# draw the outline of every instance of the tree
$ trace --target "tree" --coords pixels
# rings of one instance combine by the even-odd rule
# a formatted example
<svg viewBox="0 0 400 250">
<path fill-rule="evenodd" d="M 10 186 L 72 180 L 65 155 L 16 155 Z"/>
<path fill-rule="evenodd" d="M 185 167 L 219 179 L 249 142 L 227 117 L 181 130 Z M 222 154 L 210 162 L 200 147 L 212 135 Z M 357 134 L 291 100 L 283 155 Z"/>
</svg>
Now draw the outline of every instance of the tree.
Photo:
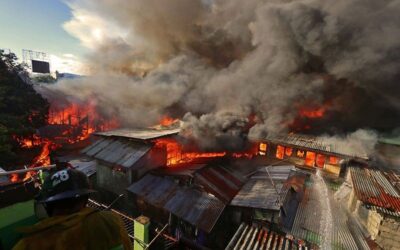
<svg viewBox="0 0 400 250">
<path fill-rule="evenodd" d="M 38 128 L 46 124 L 48 115 L 49 103 L 41 95 L 37 93 L 31 85 L 24 82 L 20 76 L 27 74 L 22 65 L 17 62 L 17 57 L 12 53 L 6 54 L 0 49 L 0 166 L 10 166 L 16 162 L 17 158 L 17 152 L 20 147 L 17 138 L 25 138 L 33 135 Z"/>
</svg>

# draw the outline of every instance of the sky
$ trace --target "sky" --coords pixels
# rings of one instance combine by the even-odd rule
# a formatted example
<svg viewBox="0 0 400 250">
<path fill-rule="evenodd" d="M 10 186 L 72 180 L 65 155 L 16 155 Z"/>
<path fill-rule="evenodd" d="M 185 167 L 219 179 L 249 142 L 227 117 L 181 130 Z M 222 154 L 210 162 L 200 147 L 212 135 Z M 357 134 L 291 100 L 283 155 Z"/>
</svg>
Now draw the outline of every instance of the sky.
<svg viewBox="0 0 400 250">
<path fill-rule="evenodd" d="M 0 49 L 9 49 L 22 59 L 22 49 L 28 49 L 36 51 L 45 52 L 50 55 L 51 71 L 59 70 L 59 72 L 82 73 L 82 60 L 88 49 L 81 45 L 78 39 L 72 36 L 63 28 L 63 24 L 71 19 L 72 14 L 70 9 L 63 0 L 0 0 Z"/>
</svg>

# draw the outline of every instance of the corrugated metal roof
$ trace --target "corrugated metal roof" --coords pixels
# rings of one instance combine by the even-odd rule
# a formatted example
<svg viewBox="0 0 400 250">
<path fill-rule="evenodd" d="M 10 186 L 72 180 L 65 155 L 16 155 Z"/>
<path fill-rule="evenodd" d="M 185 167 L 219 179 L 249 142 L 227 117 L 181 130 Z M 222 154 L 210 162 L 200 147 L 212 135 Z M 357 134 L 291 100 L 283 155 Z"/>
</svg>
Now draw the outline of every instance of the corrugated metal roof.
<svg viewBox="0 0 400 250">
<path fill-rule="evenodd" d="M 207 232 L 211 232 L 211 231 L 218 220 L 223 211 L 225 207 L 224 203 L 216 198 L 216 197 L 196 189 L 190 188 L 184 189 L 179 189 L 176 193 L 166 204 L 164 208 L 172 213 L 190 223 Z"/>
<path fill-rule="evenodd" d="M 181 130 L 179 128 L 169 129 L 155 129 L 150 128 L 146 129 L 120 129 L 104 132 L 99 132 L 94 134 L 97 135 L 104 136 L 111 137 L 109 136 L 122 137 L 140 140 L 149 140 L 156 139 L 162 137 L 174 135 L 178 134 Z"/>
<path fill-rule="evenodd" d="M 202 185 L 206 191 L 211 193 L 227 203 L 236 195 L 244 183 L 242 178 L 229 169 L 220 166 L 213 165 L 202 169 L 195 174 L 195 181 Z"/>
<path fill-rule="evenodd" d="M 272 167 L 262 167 L 255 173 L 254 173 L 233 199 L 230 204 L 236 206 L 258 208 L 273 210 L 279 210 L 282 201 L 287 191 L 290 186 L 284 184 L 295 170 L 294 166 L 274 166 Z"/>
<path fill-rule="evenodd" d="M 96 173 L 96 167 L 97 163 L 96 160 L 88 161 L 86 161 L 78 159 L 75 159 L 68 162 L 76 169 L 86 174 L 86 176 L 90 177 Z"/>
<path fill-rule="evenodd" d="M 332 141 L 329 141 L 323 137 L 317 137 L 308 135 L 292 134 L 287 135 L 270 135 L 264 138 L 254 138 L 258 140 L 273 142 L 272 143 L 298 147 L 304 149 L 311 149 L 316 151 L 325 152 L 331 154 L 338 155 L 344 157 L 355 157 L 363 159 L 368 159 L 368 155 L 367 152 L 359 152 L 355 153 L 353 152 L 349 152 L 343 147 L 337 144 L 333 144 Z"/>
<path fill-rule="evenodd" d="M 335 202 L 332 198 L 333 193 L 329 193 L 329 197 L 319 197 L 318 187 L 314 181 L 310 180 L 306 188 L 304 196 L 297 210 L 297 213 L 290 233 L 296 237 L 307 241 L 308 242 L 321 246 L 325 237 L 330 236 L 332 247 L 334 249 L 348 249 L 350 250 L 365 249 L 369 248 L 359 248 L 354 238 L 357 237 L 359 244 L 363 244 L 363 236 L 359 234 L 351 233 L 348 226 L 348 217 L 344 207 L 340 206 L 345 204 Z M 332 228 L 331 232 L 326 232 L 321 224 L 329 211 L 322 208 L 321 203 L 323 198 L 330 199 L 329 204 L 330 202 L 332 217 Z"/>
<path fill-rule="evenodd" d="M 357 198 L 367 205 L 372 205 L 384 208 L 390 210 L 394 212 L 400 212 L 400 193 L 396 186 L 397 183 L 391 183 L 390 179 L 393 179 L 394 174 L 386 173 L 379 170 L 363 168 L 351 167 L 350 170 L 351 178 L 354 190 Z"/>
<path fill-rule="evenodd" d="M 238 229 L 228 245 L 224 250 L 240 250 L 244 249 L 259 250 L 278 250 L 301 249 L 307 249 L 304 243 L 300 246 L 297 241 L 283 235 L 261 226 L 257 225 L 247 225 L 243 222 Z"/>
<path fill-rule="evenodd" d="M 85 154 L 96 159 L 104 161 L 111 164 L 115 164 L 122 167 L 129 168 L 133 167 L 136 162 L 142 157 L 151 149 L 150 145 L 140 143 L 131 141 L 123 138 L 104 138 L 95 142 L 81 151 Z"/>
<path fill-rule="evenodd" d="M 156 176 L 149 174 L 141 179 L 137 182 L 127 188 L 127 190 L 143 198 L 147 202 L 155 206 L 160 207 L 164 207 L 165 203 L 177 192 L 178 186 L 174 181 L 168 178 Z"/>
<path fill-rule="evenodd" d="M 211 231 L 225 207 L 224 203 L 212 195 L 193 188 L 181 187 L 172 180 L 167 177 L 161 177 L 148 174 L 136 183 L 130 186 L 127 190 L 141 197 L 148 203 L 158 207 L 162 207 L 178 217 L 207 232 Z"/>
<path fill-rule="evenodd" d="M 396 217 L 400 217 L 400 212 L 395 212 L 385 208 L 377 206 L 371 205 L 367 205 L 366 207 L 371 210 L 374 211 L 389 215 Z"/>
<path fill-rule="evenodd" d="M 10 182 L 9 177 L 6 175 L 2 176 L 0 176 L 0 184 L 9 184 Z M 2 168 L 0 166 L 0 173 L 5 173 L 6 171 Z"/>
</svg>

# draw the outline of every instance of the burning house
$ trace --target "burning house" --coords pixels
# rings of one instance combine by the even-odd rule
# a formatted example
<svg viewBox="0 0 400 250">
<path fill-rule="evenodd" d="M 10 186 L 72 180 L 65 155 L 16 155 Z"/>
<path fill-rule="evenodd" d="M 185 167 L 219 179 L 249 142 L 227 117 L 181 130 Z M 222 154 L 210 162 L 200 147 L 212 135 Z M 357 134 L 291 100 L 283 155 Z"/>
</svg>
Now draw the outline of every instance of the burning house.
<svg viewBox="0 0 400 250">
<path fill-rule="evenodd" d="M 145 130 L 133 129 L 131 130 L 116 130 L 107 132 L 97 133 L 99 139 L 89 146 L 82 150 L 82 153 L 97 161 L 96 171 L 97 173 L 97 185 L 101 188 L 103 188 L 116 194 L 120 194 L 124 193 L 126 188 L 139 179 L 147 172 L 152 169 L 165 165 L 166 161 L 166 152 L 161 150 L 157 147 L 154 147 L 154 140 L 164 137 L 175 135 L 180 131 L 176 129 L 164 130 L 149 129 Z"/>
<path fill-rule="evenodd" d="M 336 177 L 345 174 L 345 165 L 344 163 L 351 159 L 358 159 L 364 161 L 368 160 L 368 154 L 352 154 L 340 145 L 336 145 L 326 141 L 323 138 L 296 134 L 289 134 L 282 136 L 271 136 L 261 139 L 257 139 L 259 142 L 259 155 L 260 155 L 279 160 L 284 160 L 292 163 L 299 167 L 311 170 L 319 169 Z"/>
</svg>

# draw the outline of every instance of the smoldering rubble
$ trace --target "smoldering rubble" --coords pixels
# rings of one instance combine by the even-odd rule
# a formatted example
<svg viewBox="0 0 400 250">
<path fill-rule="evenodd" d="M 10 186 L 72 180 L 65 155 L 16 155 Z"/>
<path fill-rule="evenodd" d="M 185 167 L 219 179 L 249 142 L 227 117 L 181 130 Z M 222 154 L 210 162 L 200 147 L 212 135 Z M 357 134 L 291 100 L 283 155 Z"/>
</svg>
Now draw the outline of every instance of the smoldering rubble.
<svg viewBox="0 0 400 250">
<path fill-rule="evenodd" d="M 386 132 L 397 128 L 400 118 L 400 93 L 398 85 L 400 73 L 400 2 L 396 0 L 379 1 L 339 0 L 333 5 L 330 1 L 312 0 L 285 1 L 281 0 L 252 0 L 244 2 L 237 0 L 174 0 L 164 3 L 154 0 L 78 0 L 69 2 L 73 15 L 72 19 L 64 25 L 67 31 L 81 40 L 83 45 L 91 48 L 88 58 L 91 76 L 73 80 L 64 80 L 49 88 L 80 99 L 95 99 L 99 110 L 104 114 L 117 116 L 124 126 L 151 126 L 166 115 L 183 119 L 185 134 L 198 140 L 202 146 L 207 147 L 242 143 L 247 134 L 258 136 L 296 131 L 302 133 L 337 135 L 336 139 L 351 140 L 353 131 L 358 136 L 363 134 L 359 129 L 375 130 L 364 134 Z M 304 107 L 317 108 L 322 106 L 324 110 L 323 116 L 317 119 L 300 116 L 298 111 Z M 369 141 L 369 148 L 377 139 Z M 249 128 L 249 120 L 255 121 Z"/>
</svg>

